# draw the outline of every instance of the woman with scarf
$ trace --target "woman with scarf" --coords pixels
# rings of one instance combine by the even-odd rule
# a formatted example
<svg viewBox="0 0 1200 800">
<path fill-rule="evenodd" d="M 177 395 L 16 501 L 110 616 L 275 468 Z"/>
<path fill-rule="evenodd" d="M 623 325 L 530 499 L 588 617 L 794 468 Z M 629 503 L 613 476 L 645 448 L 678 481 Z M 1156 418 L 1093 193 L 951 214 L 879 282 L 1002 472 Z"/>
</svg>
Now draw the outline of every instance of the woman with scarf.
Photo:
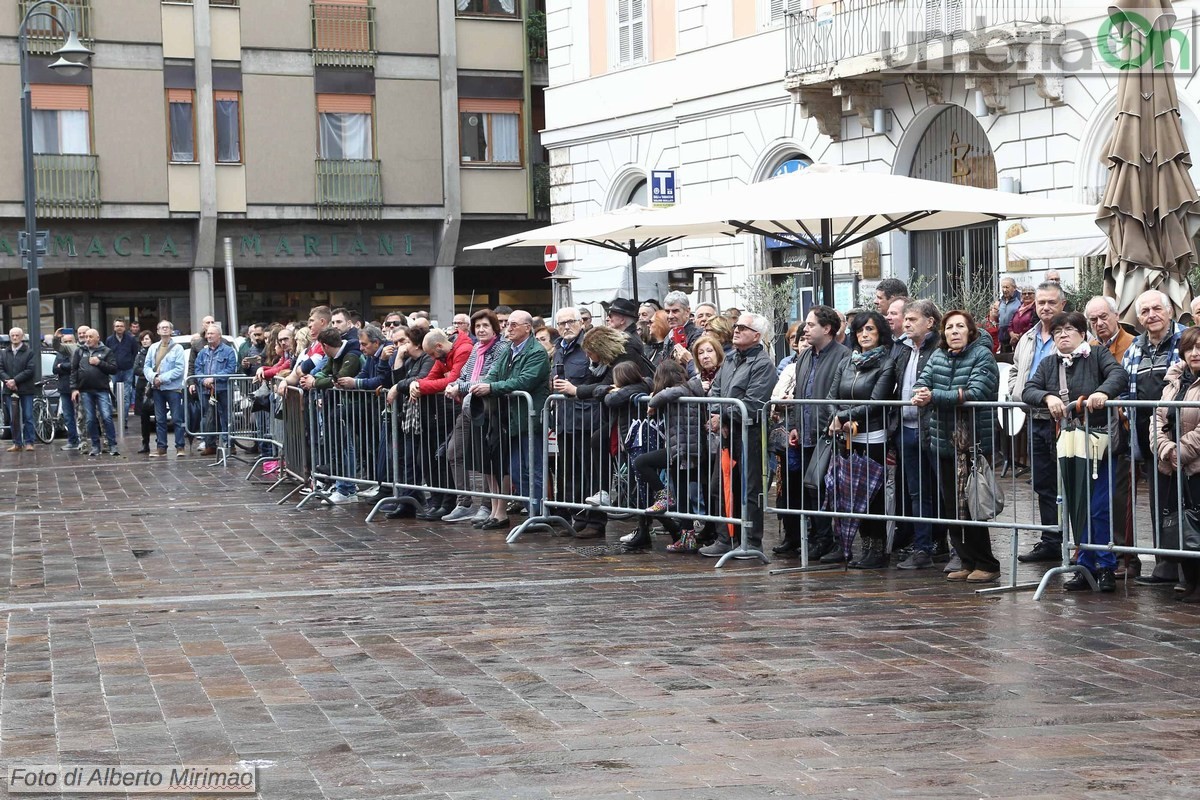
<svg viewBox="0 0 1200 800">
<path fill-rule="evenodd" d="M 709 333 L 705 333 L 694 341 L 691 348 L 692 358 L 690 365 L 696 373 L 691 379 L 694 396 L 708 396 L 717 373 L 724 362 L 726 356 L 721 340 Z M 709 431 L 707 446 L 703 449 L 698 467 L 698 477 L 699 487 L 694 496 L 694 510 L 699 514 L 706 514 L 708 508 L 720 508 L 718 498 L 707 490 L 714 486 L 712 476 L 718 471 L 721 446 L 720 435 Z M 716 525 L 706 520 L 695 533 L 695 546 L 709 545 L 716 537 Z M 673 546 L 668 546 L 668 550 L 673 550 Z M 713 323 L 721 318 L 714 318 Z"/>
<path fill-rule="evenodd" d="M 1035 302 L 1035 290 L 1029 287 L 1022 287 L 1020 291 L 1020 306 L 1013 314 L 1009 328 L 1010 347 L 1014 347 L 1022 335 L 1032 328 L 1037 321 Z"/>
<path fill-rule="evenodd" d="M 965 488 L 973 455 L 978 454 L 989 460 L 994 447 L 995 411 L 990 408 L 962 409 L 962 403 L 996 400 L 999 379 L 996 361 L 986 336 L 982 336 L 972 316 L 964 310 L 951 310 L 943 317 L 940 328 L 941 342 L 932 354 L 913 388 L 912 401 L 919 409 L 932 404 L 927 433 L 931 449 L 937 459 L 937 477 L 940 499 L 939 517 L 947 521 L 948 534 L 963 567 L 947 574 L 947 580 L 989 584 L 1000 578 L 1000 566 L 991 549 L 990 532 L 986 526 L 962 526 L 954 521 L 970 519 Z"/>
<path fill-rule="evenodd" d="M 1159 479 L 1160 505 L 1171 514 L 1179 514 L 1181 504 L 1185 508 L 1200 504 L 1200 327 L 1190 327 L 1183 332 L 1179 341 L 1180 359 L 1167 370 L 1162 401 L 1187 401 L 1196 405 L 1182 408 L 1158 408 L 1155 445 L 1158 455 L 1158 470 L 1166 479 Z M 1194 558 L 1183 558 L 1178 561 L 1183 574 L 1184 593 L 1177 599 L 1186 603 L 1200 603 L 1200 561 Z M 1184 493 L 1183 503 L 1177 498 L 1181 470 Z M 1178 544 L 1168 541 L 1165 545 Z"/>
<path fill-rule="evenodd" d="M 1130 378 L 1105 347 L 1092 348 L 1086 339 L 1088 330 L 1086 318 L 1078 312 L 1064 312 L 1052 317 L 1049 328 L 1056 349 L 1041 361 L 1022 391 L 1022 401 L 1031 406 L 1045 406 L 1060 427 L 1065 421 L 1076 420 L 1088 434 L 1109 434 L 1109 417 L 1105 409 L 1106 403 L 1126 390 Z M 1071 527 L 1077 543 L 1109 544 L 1111 532 L 1110 509 L 1110 488 L 1113 478 L 1108 450 L 1086 460 L 1093 477 L 1089 486 L 1075 484 L 1064 471 L 1064 488 Z M 1114 572 L 1117 562 L 1116 555 L 1108 551 L 1081 550 L 1077 563 L 1090 571 L 1101 592 L 1114 592 L 1116 588 Z M 1087 590 L 1092 585 L 1082 573 L 1078 573 L 1063 586 L 1066 591 Z M 1063 469 L 1069 468 L 1070 458 L 1059 458 Z"/>
<path fill-rule="evenodd" d="M 500 326 L 497 316 L 490 308 L 473 312 L 470 322 L 476 341 L 458 379 L 446 387 L 445 394 L 463 406 L 452 431 L 446 456 L 450 462 L 454 484 L 465 491 L 473 487 L 483 488 L 486 480 L 486 489 L 493 494 L 499 494 L 500 448 L 488 446 L 488 426 L 497 422 L 484 411 L 489 404 L 494 411 L 495 401 L 471 395 L 470 389 L 487 375 L 496 360 L 508 348 L 499 334 Z M 494 498 L 488 503 L 481 498 L 478 509 L 469 519 L 474 527 L 480 527 L 490 519 L 506 518 L 505 500 Z M 459 498 L 459 504 L 470 507 L 474 501 L 469 494 Z"/>
<path fill-rule="evenodd" d="M 885 406 L 854 404 L 850 400 L 894 400 L 896 393 L 895 368 L 891 353 L 893 343 L 891 330 L 884 317 L 875 310 L 856 314 L 846 337 L 853 342 L 851 355 L 837 367 L 827 398 L 838 406 L 829 426 L 830 435 L 843 434 L 850 443 L 851 452 L 870 459 L 884 469 L 889 435 L 889 413 Z M 879 569 L 888 566 L 889 557 L 886 551 L 886 523 L 881 519 L 862 519 L 860 528 L 863 541 L 862 558 L 849 562 L 849 567 L 859 569 Z M 866 514 L 884 515 L 884 495 L 881 487 L 868 501 Z"/>
</svg>

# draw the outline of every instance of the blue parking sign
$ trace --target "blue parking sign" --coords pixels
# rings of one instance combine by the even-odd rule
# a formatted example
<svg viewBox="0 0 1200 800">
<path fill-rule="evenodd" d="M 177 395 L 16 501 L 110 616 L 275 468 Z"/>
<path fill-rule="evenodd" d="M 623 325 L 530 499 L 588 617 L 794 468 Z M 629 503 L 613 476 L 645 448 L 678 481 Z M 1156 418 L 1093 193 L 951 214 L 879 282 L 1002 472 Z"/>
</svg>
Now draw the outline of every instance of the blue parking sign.
<svg viewBox="0 0 1200 800">
<path fill-rule="evenodd" d="M 651 202 L 654 207 L 674 205 L 676 201 L 675 188 L 675 170 L 651 170 Z"/>
</svg>

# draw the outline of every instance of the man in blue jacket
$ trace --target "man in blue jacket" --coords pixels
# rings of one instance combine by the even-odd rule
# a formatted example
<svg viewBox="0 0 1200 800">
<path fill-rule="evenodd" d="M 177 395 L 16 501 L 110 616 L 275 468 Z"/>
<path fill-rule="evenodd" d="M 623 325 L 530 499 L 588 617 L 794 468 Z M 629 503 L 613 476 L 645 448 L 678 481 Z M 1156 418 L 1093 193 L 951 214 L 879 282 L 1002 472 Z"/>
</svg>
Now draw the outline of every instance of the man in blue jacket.
<svg viewBox="0 0 1200 800">
<path fill-rule="evenodd" d="M 229 435 L 228 378 L 220 377 L 238 373 L 237 354 L 231 346 L 223 340 L 220 327 L 214 323 L 205 330 L 206 345 L 197 355 L 195 363 L 195 375 L 204 376 L 199 382 L 204 394 L 204 402 L 215 406 L 216 416 L 216 426 L 212 425 L 206 408 L 202 409 L 201 428 L 207 433 L 222 433 L 222 447 L 228 447 Z M 216 454 L 215 436 L 209 435 L 204 438 L 204 449 L 200 455 L 211 456 Z M 197 393 L 196 383 L 188 388 L 193 394 Z"/>
<path fill-rule="evenodd" d="M 152 388 L 155 410 L 157 449 L 150 457 L 165 457 L 167 453 L 167 440 L 168 408 L 175 425 L 175 441 L 177 457 L 186 456 L 182 390 L 187 357 L 183 347 L 173 341 L 173 327 L 171 321 L 161 320 L 156 328 L 160 339 L 149 348 L 145 361 L 144 376 Z"/>
<path fill-rule="evenodd" d="M 118 319 L 113 324 L 113 335 L 109 336 L 105 342 L 106 346 L 113 352 L 118 372 L 113 378 L 114 384 L 124 384 L 124 403 L 126 408 L 118 410 L 123 414 L 132 409 L 134 394 L 134 380 L 133 369 L 136 356 L 140 349 L 136 337 L 131 333 L 127 333 L 127 326 L 124 320 Z"/>
</svg>

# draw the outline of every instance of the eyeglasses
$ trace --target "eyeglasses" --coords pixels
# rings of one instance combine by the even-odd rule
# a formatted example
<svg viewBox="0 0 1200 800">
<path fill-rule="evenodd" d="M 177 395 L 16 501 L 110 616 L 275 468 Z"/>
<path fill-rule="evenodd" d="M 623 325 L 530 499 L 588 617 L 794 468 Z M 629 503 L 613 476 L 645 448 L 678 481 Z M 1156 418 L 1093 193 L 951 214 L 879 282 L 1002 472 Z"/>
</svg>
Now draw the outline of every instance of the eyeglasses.
<svg viewBox="0 0 1200 800">
<path fill-rule="evenodd" d="M 1052 336 L 1058 336 L 1064 334 L 1079 334 L 1080 332 L 1075 327 L 1067 325 L 1069 326 L 1063 326 L 1052 331 Z"/>
<path fill-rule="evenodd" d="M 741 324 L 740 323 L 733 326 L 733 331 L 737 332 L 752 331 L 750 332 L 759 333 L 755 329 L 750 326 Z"/>
<path fill-rule="evenodd" d="M 396 327 L 401 325 L 400 321 L 396 321 L 387 321 L 384 323 L 384 327 Z"/>
<path fill-rule="evenodd" d="M 560 321 L 557 323 L 559 326 L 576 325 L 581 324 L 581 320 L 566 320 L 564 321 Z"/>
<path fill-rule="evenodd" d="M 588 316 L 581 316 L 580 322 L 590 322 L 592 318 L 590 315 Z"/>
<path fill-rule="evenodd" d="M 456 327 L 465 328 L 469 328 L 470 324 L 469 321 L 461 321 L 453 323 Z"/>
</svg>

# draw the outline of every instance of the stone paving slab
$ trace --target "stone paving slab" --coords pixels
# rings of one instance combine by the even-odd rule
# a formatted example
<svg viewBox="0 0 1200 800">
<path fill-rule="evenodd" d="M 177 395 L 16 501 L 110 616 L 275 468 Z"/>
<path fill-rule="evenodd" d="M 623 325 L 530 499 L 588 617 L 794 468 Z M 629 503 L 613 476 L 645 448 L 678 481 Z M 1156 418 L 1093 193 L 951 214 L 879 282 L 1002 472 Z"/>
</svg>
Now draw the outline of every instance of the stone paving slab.
<svg viewBox="0 0 1200 800">
<path fill-rule="evenodd" d="M 1123 585 L 1116 596 L 1066 596 L 1053 589 L 1040 604 L 1027 593 L 981 597 L 932 571 L 861 573 L 839 571 L 769 576 L 764 567 L 737 562 L 718 575 L 709 560 L 664 554 L 585 557 L 563 539 L 532 533 L 510 546 L 500 536 L 457 526 L 364 522 L 365 505 L 292 512 L 246 481 L 241 468 L 212 468 L 204 461 L 83 460 L 45 451 L 0 458 L 0 612 L 5 645 L 0 661 L 0 762 L 257 763 L 263 798 L 675 798 L 846 797 L 949 798 L 1196 797 L 1200 736 L 1198 610 L 1172 602 L 1171 591 Z M 1021 565 L 1020 580 L 1035 580 L 1042 569 Z"/>
</svg>

